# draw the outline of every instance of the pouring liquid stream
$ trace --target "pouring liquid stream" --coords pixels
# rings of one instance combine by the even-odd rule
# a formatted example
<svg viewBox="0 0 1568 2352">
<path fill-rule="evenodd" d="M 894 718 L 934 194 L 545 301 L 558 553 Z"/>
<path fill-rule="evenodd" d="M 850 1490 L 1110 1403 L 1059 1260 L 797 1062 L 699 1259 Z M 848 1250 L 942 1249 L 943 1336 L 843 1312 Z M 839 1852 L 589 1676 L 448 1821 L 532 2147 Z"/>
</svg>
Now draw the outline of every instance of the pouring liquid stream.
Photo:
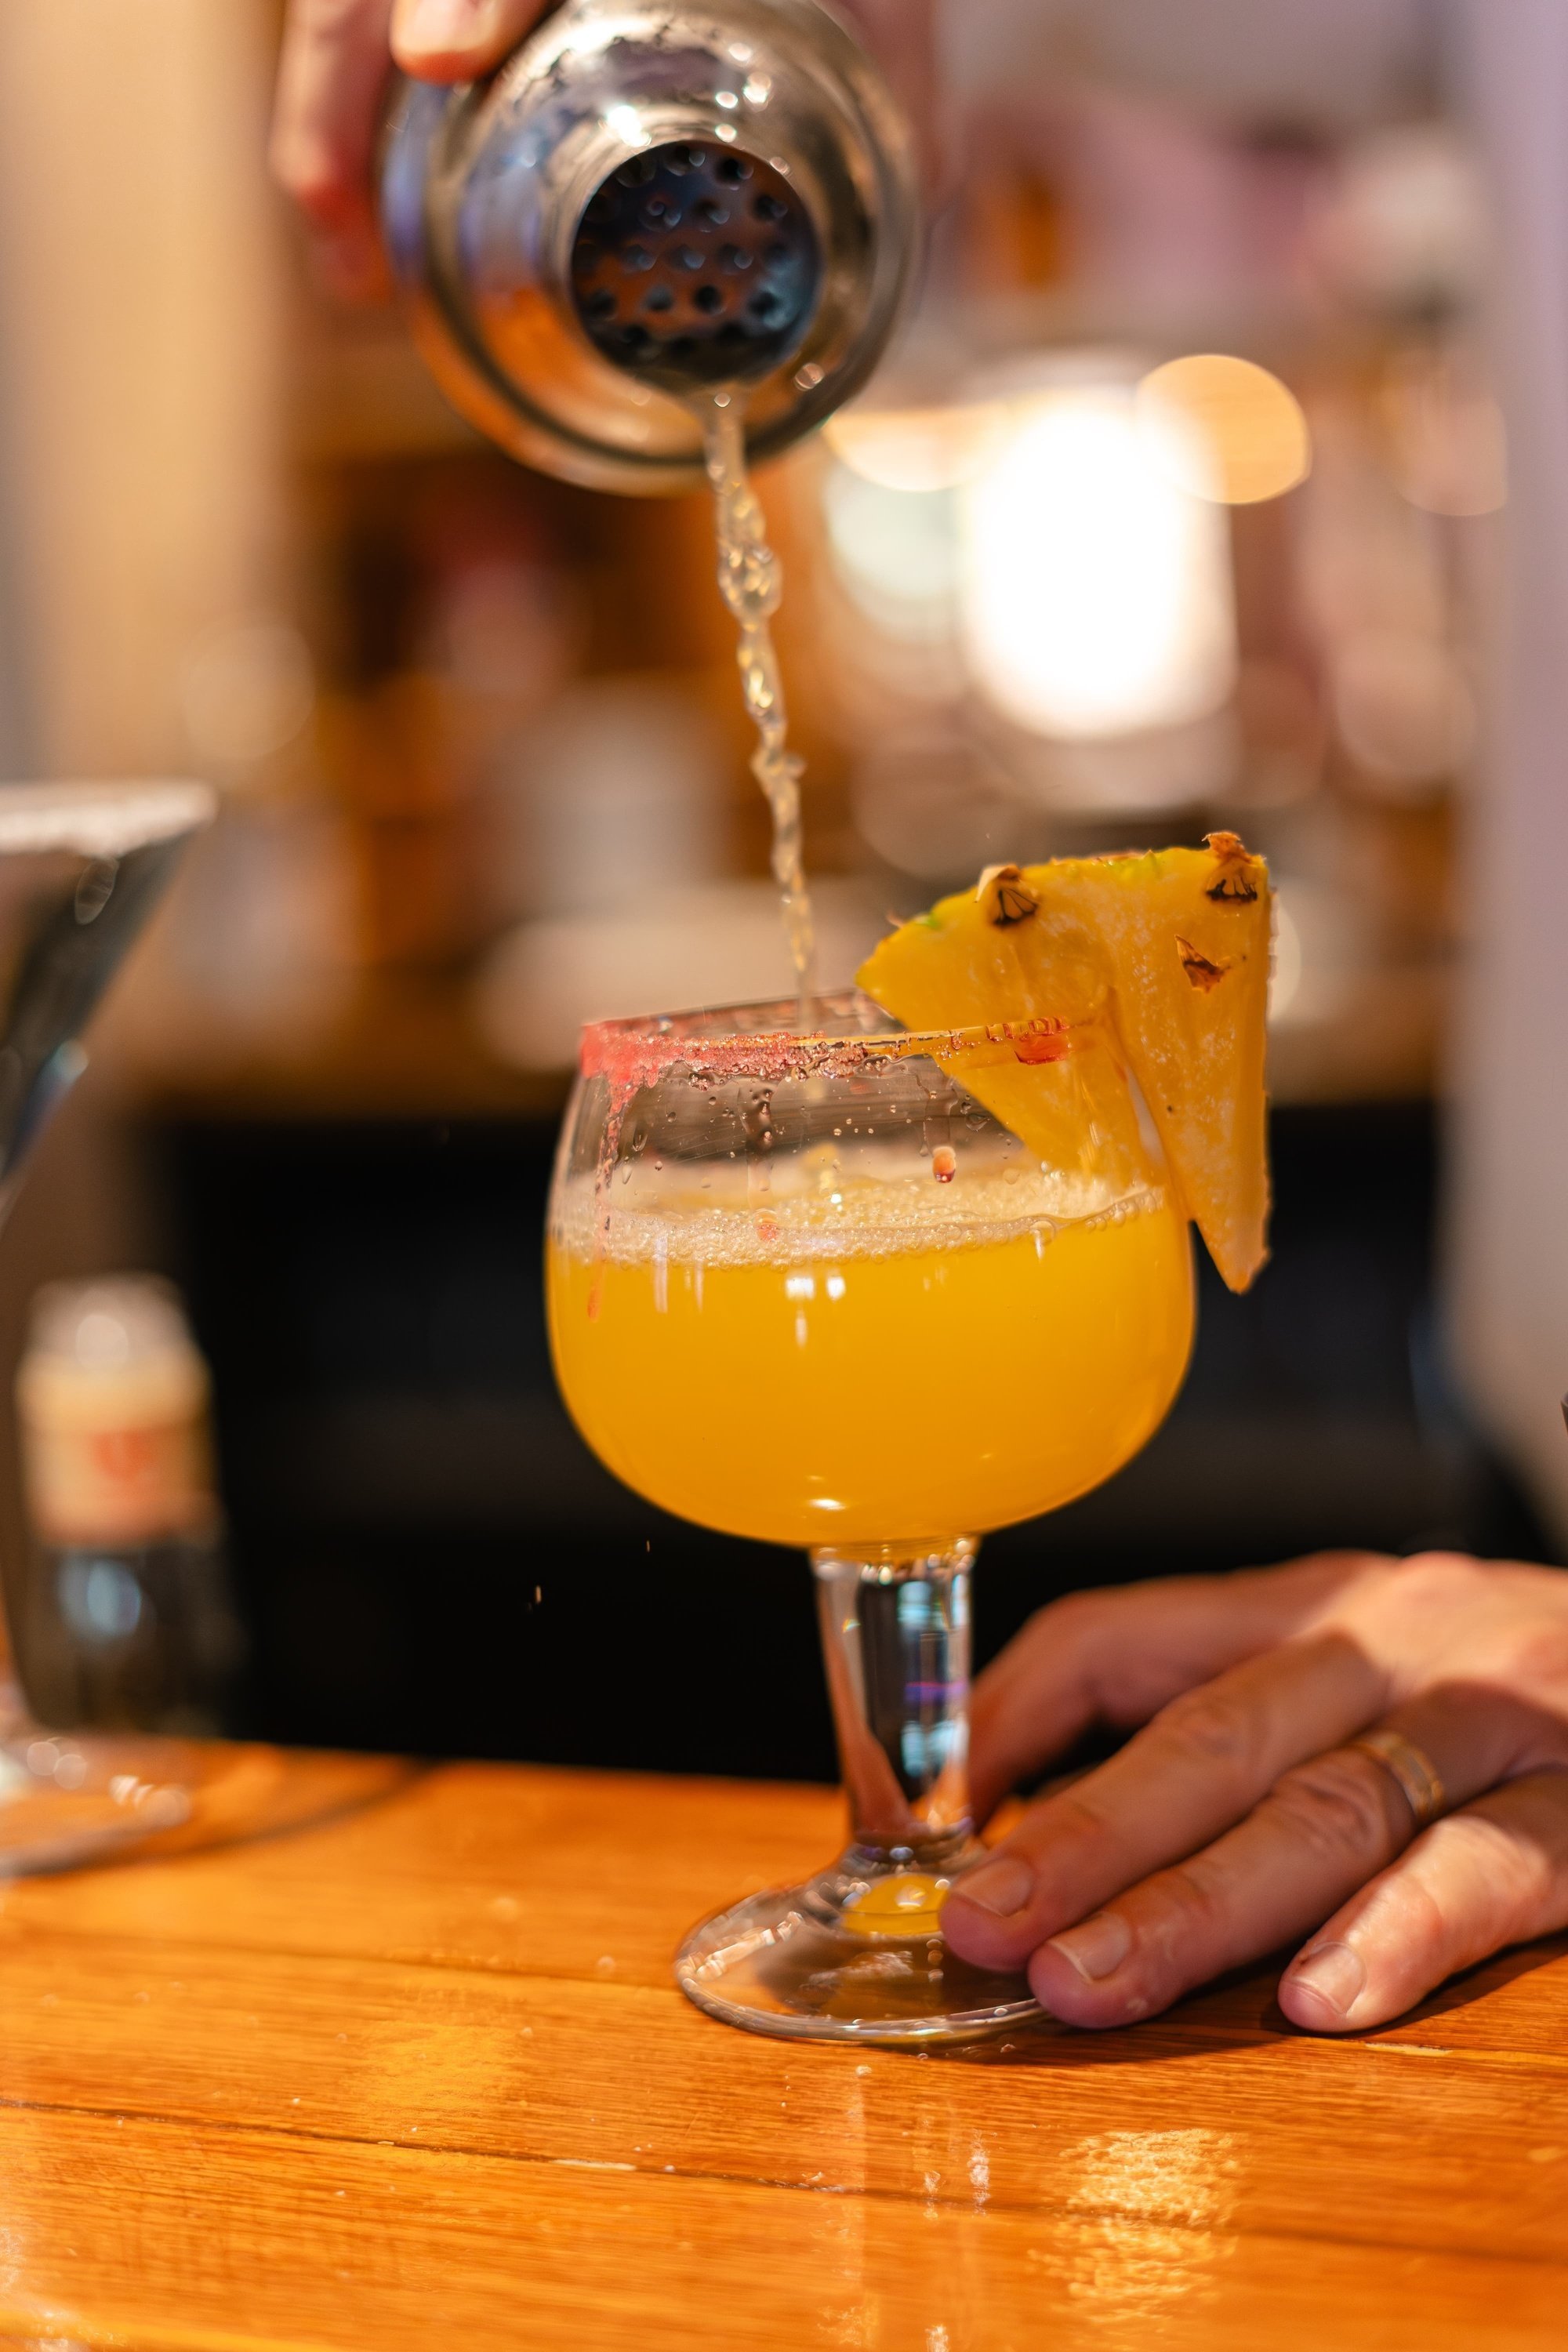
<svg viewBox="0 0 1568 2352">
<path fill-rule="evenodd" d="M 719 587 L 738 627 L 737 660 L 746 709 L 759 738 L 750 765 L 770 805 L 773 822 L 772 868 L 779 891 L 804 1028 L 809 1025 L 808 1004 L 816 987 L 814 924 L 803 859 L 800 781 L 805 762 L 787 747 L 787 712 L 770 621 L 781 600 L 782 567 L 766 540 L 764 517 L 747 474 L 742 408 L 738 390 L 720 391 L 697 404 L 703 432 L 706 470 L 714 494 Z"/>
<path fill-rule="evenodd" d="M 816 990 L 816 943 L 811 905 L 804 870 L 800 783 L 805 762 L 788 749 L 786 704 L 770 625 L 782 593 L 782 568 L 766 538 L 763 513 L 747 475 L 742 392 L 735 386 L 689 397 L 703 436 L 705 467 L 713 493 L 720 592 L 738 627 L 737 657 L 745 707 L 757 733 L 757 747 L 749 764 L 769 803 L 773 824 L 771 866 L 779 890 L 803 1033 L 812 1028 L 811 1001 Z M 617 1160 L 623 1121 L 637 1084 L 628 1079 L 616 1079 L 604 1129 L 595 1188 L 595 1234 L 592 1278 L 584 1307 L 589 1323 L 598 1319 L 605 1252 L 611 1224 L 610 1181 Z"/>
</svg>

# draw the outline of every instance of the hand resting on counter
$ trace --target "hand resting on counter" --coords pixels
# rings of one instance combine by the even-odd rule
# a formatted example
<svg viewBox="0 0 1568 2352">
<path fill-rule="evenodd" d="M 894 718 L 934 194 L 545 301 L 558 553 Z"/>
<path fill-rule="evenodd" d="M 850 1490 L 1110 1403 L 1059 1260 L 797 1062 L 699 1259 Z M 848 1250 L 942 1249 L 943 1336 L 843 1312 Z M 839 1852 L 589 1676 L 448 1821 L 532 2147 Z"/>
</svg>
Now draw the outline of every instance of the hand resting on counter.
<svg viewBox="0 0 1568 2352">
<path fill-rule="evenodd" d="M 973 1716 L 973 1781 L 980 1818 L 1094 1725 L 1139 1729 L 1109 1762 L 1035 1801 L 1012 1833 L 952 1890 L 943 1917 L 950 1942 L 976 1963 L 1027 1968 L 1035 1994 L 1058 2019 L 1084 2027 L 1115 2026 L 1157 2011 L 1215 1975 L 1300 1942 L 1279 1986 L 1280 2008 L 1300 2027 L 1333 2033 L 1386 2023 L 1460 1969 L 1498 1949 L 1568 1926 L 1568 1575 L 1545 1568 L 1433 1553 L 1404 1559 L 1342 1552 L 1221 1578 L 1173 1580 L 1067 1598 L 1039 1612 L 975 1685 Z"/>
</svg>

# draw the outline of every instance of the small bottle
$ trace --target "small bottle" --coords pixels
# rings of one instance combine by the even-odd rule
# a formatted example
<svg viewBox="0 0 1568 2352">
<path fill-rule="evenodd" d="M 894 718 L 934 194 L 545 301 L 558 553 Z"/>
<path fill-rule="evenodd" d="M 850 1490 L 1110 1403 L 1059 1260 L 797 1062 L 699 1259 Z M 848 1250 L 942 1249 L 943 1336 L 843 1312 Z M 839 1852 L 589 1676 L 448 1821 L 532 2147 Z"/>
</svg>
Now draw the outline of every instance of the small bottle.
<svg viewBox="0 0 1568 2352">
<path fill-rule="evenodd" d="M 216 1731 L 240 1650 L 208 1435 L 209 1377 L 174 1290 L 151 1276 L 49 1285 L 37 1294 L 17 1384 L 24 1485 L 37 1551 L 23 1620 L 28 1691 L 44 1719 L 63 1725 L 127 1726 L 194 1735 Z"/>
</svg>

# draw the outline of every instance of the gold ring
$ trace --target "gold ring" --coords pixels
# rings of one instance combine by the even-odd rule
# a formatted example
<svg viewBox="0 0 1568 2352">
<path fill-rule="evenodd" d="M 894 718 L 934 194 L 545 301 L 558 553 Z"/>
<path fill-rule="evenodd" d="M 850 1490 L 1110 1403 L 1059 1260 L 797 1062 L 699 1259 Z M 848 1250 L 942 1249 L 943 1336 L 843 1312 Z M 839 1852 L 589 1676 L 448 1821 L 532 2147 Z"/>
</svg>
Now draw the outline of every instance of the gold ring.
<svg viewBox="0 0 1568 2352">
<path fill-rule="evenodd" d="M 1411 1809 L 1417 1828 L 1423 1828 L 1442 1811 L 1447 1801 L 1443 1780 L 1428 1756 L 1415 1744 L 1393 1728 L 1376 1727 L 1348 1743 L 1352 1748 L 1363 1751 L 1383 1766 L 1398 1785 Z"/>
</svg>

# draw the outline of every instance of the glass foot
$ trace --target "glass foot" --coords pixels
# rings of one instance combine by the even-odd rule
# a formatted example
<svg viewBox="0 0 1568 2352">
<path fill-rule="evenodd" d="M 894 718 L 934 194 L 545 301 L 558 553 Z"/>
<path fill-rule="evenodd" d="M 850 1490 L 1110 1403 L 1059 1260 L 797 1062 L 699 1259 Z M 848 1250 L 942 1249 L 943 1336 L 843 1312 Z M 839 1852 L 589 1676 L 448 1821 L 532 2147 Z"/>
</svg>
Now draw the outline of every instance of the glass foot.
<svg viewBox="0 0 1568 2352">
<path fill-rule="evenodd" d="M 690 1932 L 676 1958 L 676 1979 L 689 1998 L 710 2014 L 744 2030 L 783 2037 L 925 2046 L 970 2041 L 1014 2028 L 1043 2014 L 1023 1975 L 984 1970 L 948 1952 L 940 1931 L 941 1909 L 952 1877 L 983 1855 L 977 1845 L 940 1874 L 911 1867 L 868 1870 L 853 1848 L 837 1863 L 801 1886 L 755 1895 L 708 1918 Z"/>
<path fill-rule="evenodd" d="M 386 1793 L 410 1777 L 408 1766 L 374 1757 L 329 1757 L 248 1745 L 126 1734 L 70 1734 L 49 1731 L 29 1720 L 12 1691 L 0 1685 L 0 1879 L 65 1870 L 134 1853 L 173 1853 L 307 1823 Z"/>
</svg>

